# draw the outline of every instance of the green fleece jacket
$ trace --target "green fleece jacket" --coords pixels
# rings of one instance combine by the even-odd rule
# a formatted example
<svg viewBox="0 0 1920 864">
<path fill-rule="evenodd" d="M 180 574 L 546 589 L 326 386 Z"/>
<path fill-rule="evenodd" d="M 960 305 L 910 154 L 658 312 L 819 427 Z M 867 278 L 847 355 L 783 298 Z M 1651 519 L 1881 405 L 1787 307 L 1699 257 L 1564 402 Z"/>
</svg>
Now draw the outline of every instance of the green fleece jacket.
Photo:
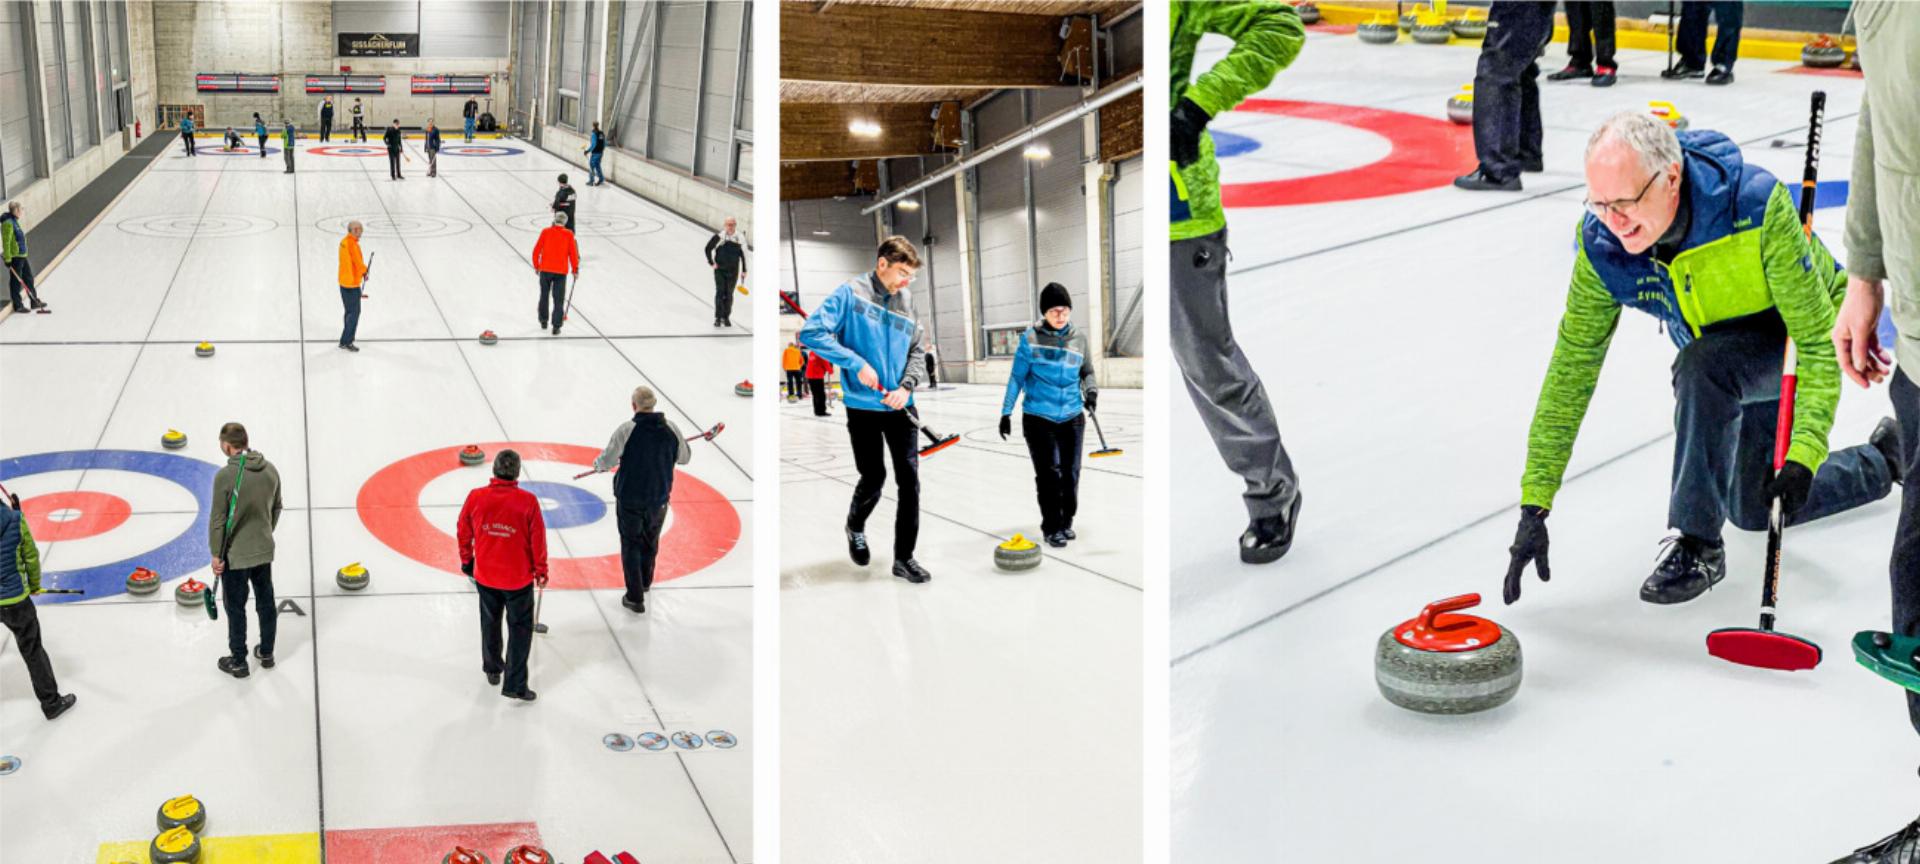
<svg viewBox="0 0 1920 864">
<path fill-rule="evenodd" d="M 262 455 L 252 450 L 232 457 L 216 475 L 213 486 L 213 509 L 208 518 L 210 557 L 219 557 L 227 525 L 228 503 L 238 481 L 238 501 L 234 508 L 231 546 L 227 555 L 227 567 L 241 569 L 268 564 L 273 560 L 275 546 L 272 534 L 282 510 L 281 484 L 277 469 Z M 244 463 L 245 477 L 239 477 Z"/>
<path fill-rule="evenodd" d="M 1846 246 L 1849 270 L 1868 281 L 1890 280 L 1888 303 L 1899 336 L 1894 346 L 1897 362 L 1911 376 L 1920 377 L 1920 303 L 1920 98 L 1915 95 L 1920 89 L 1920 2 L 1858 2 L 1853 6 L 1860 54 L 1866 74 L 1853 158 L 1846 228 Z"/>
<path fill-rule="evenodd" d="M 27 521 L 9 509 L 8 514 L 12 518 L 5 520 L 15 524 L 19 539 L 12 556 L 13 569 L 11 574 L 0 574 L 0 607 L 15 605 L 41 590 L 41 568 L 39 555 Z"/>
<path fill-rule="evenodd" d="M 1304 41 L 1304 28 L 1291 4 L 1269 0 L 1236 0 L 1232 2 L 1195 2 L 1176 0 L 1171 3 L 1170 107 L 1187 97 L 1214 118 L 1234 108 L 1246 98 L 1266 88 L 1278 72 L 1293 63 Z M 1175 242 L 1221 231 L 1227 225 L 1220 201 L 1219 170 L 1210 133 L 1201 133 L 1199 159 L 1183 169 L 1169 163 L 1174 185 L 1170 235 Z M 1230 53 L 1190 82 L 1197 44 L 1206 33 L 1222 35 L 1235 41 Z"/>
</svg>

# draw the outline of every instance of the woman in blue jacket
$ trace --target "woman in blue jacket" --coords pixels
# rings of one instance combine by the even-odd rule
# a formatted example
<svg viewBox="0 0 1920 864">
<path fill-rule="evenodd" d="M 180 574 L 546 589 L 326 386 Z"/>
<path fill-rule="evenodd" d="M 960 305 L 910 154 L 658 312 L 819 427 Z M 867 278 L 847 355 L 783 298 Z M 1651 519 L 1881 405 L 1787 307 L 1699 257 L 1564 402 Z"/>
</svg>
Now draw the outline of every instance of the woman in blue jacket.
<svg viewBox="0 0 1920 864">
<path fill-rule="evenodd" d="M 1051 547 L 1063 547 L 1076 537 L 1071 524 L 1076 513 L 1080 455 L 1085 425 L 1084 411 L 1094 411 L 1098 393 L 1087 357 L 1087 336 L 1070 325 L 1071 299 L 1067 288 L 1051 282 L 1040 292 L 1041 320 L 1021 333 L 1004 398 L 998 433 L 1004 441 L 1011 433 L 1011 417 L 1017 401 L 1025 394 L 1022 430 L 1036 473 L 1035 481 L 1044 537 Z"/>
</svg>

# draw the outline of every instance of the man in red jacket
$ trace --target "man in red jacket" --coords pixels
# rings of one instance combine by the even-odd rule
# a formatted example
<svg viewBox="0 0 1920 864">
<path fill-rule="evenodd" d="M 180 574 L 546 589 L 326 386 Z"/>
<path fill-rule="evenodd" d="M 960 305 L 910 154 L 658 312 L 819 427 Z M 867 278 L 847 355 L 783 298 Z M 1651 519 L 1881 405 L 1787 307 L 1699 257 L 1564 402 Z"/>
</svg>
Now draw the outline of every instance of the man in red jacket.
<svg viewBox="0 0 1920 864">
<path fill-rule="evenodd" d="M 533 264 L 539 273 L 540 295 L 538 314 L 541 327 L 546 328 L 551 319 L 552 334 L 558 335 L 566 316 L 566 276 L 570 269 L 577 279 L 579 271 L 579 258 L 574 233 L 567 226 L 567 213 L 556 211 L 553 225 L 543 230 L 538 239 L 533 254 Z M 549 295 L 553 303 L 553 311 L 550 320 L 548 305 Z"/>
<path fill-rule="evenodd" d="M 828 416 L 827 403 L 826 378 L 832 367 L 818 352 L 813 352 L 809 356 L 805 369 L 805 375 L 811 395 L 814 416 Z"/>
<path fill-rule="evenodd" d="M 457 531 L 462 572 L 475 582 L 479 597 L 484 671 L 490 684 L 501 685 L 504 671 L 503 696 L 531 702 L 537 697 L 528 687 L 527 663 L 533 636 L 533 583 L 544 587 L 548 580 L 544 517 L 537 497 L 517 486 L 522 460 L 514 450 L 504 449 L 496 456 L 490 485 L 470 491 L 459 516 Z M 502 658 L 501 622 L 503 611 L 508 629 L 504 662 Z"/>
</svg>

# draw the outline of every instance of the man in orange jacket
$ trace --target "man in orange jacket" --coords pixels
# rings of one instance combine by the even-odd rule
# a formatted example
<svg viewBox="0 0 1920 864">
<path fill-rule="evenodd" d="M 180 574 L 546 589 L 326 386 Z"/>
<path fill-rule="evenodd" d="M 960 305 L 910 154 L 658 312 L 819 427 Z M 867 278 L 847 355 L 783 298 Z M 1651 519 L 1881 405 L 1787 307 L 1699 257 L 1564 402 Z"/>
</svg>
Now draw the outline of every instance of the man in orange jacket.
<svg viewBox="0 0 1920 864">
<path fill-rule="evenodd" d="M 566 316 L 566 276 L 570 269 L 577 279 L 579 271 L 579 257 L 574 233 L 568 228 L 568 218 L 566 212 L 556 212 L 552 226 L 543 230 L 538 239 L 533 254 L 533 263 L 539 274 L 540 296 L 538 307 L 539 324 L 543 330 L 551 319 L 552 334 L 559 335 Z M 553 311 L 550 319 L 548 303 L 550 295 L 552 299 Z"/>
<path fill-rule="evenodd" d="M 785 379 L 786 396 L 789 402 L 800 398 L 803 386 L 802 372 L 805 362 L 805 357 L 796 339 L 783 349 L 782 362 Z"/>
<path fill-rule="evenodd" d="M 339 347 L 352 352 L 359 352 L 358 347 L 354 344 L 359 318 L 365 278 L 368 272 L 359 241 L 363 231 L 362 223 L 353 220 L 347 227 L 348 232 L 339 245 L 339 283 L 345 312 L 343 333 L 340 338 Z"/>
<path fill-rule="evenodd" d="M 496 455 L 490 484 L 470 491 L 459 515 L 457 533 L 462 572 L 473 580 L 479 595 L 484 671 L 490 684 L 502 686 L 502 696 L 533 702 L 537 695 L 528 688 L 528 664 L 534 630 L 534 583 L 544 587 L 549 579 L 544 520 L 538 497 L 518 486 L 522 458 L 514 450 L 504 449 Z M 501 626 L 503 612 L 508 630 L 503 658 Z"/>
</svg>

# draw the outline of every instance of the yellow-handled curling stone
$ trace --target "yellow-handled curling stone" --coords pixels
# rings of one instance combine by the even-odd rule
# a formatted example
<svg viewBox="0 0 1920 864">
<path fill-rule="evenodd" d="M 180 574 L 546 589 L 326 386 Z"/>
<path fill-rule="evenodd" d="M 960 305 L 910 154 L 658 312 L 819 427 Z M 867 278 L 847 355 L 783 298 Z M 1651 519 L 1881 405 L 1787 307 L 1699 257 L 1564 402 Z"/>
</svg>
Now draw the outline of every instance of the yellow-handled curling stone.
<svg viewBox="0 0 1920 864">
<path fill-rule="evenodd" d="M 370 573 L 361 563 L 355 562 L 339 569 L 336 573 L 336 582 L 340 588 L 351 591 L 357 591 L 366 588 L 370 582 Z"/>
<path fill-rule="evenodd" d="M 163 832 L 182 826 L 197 834 L 204 831 L 207 816 L 204 804 L 190 794 L 173 797 L 159 806 L 156 816 L 157 828 Z"/>
<path fill-rule="evenodd" d="M 1022 571 L 1034 569 L 1039 565 L 1042 555 L 1040 547 L 1017 532 L 1011 539 L 998 545 L 995 550 L 994 559 L 997 568 L 1008 571 Z"/>
<path fill-rule="evenodd" d="M 175 450 L 184 448 L 187 443 L 187 435 L 175 429 L 169 429 L 161 438 L 161 443 L 164 449 Z"/>
</svg>

